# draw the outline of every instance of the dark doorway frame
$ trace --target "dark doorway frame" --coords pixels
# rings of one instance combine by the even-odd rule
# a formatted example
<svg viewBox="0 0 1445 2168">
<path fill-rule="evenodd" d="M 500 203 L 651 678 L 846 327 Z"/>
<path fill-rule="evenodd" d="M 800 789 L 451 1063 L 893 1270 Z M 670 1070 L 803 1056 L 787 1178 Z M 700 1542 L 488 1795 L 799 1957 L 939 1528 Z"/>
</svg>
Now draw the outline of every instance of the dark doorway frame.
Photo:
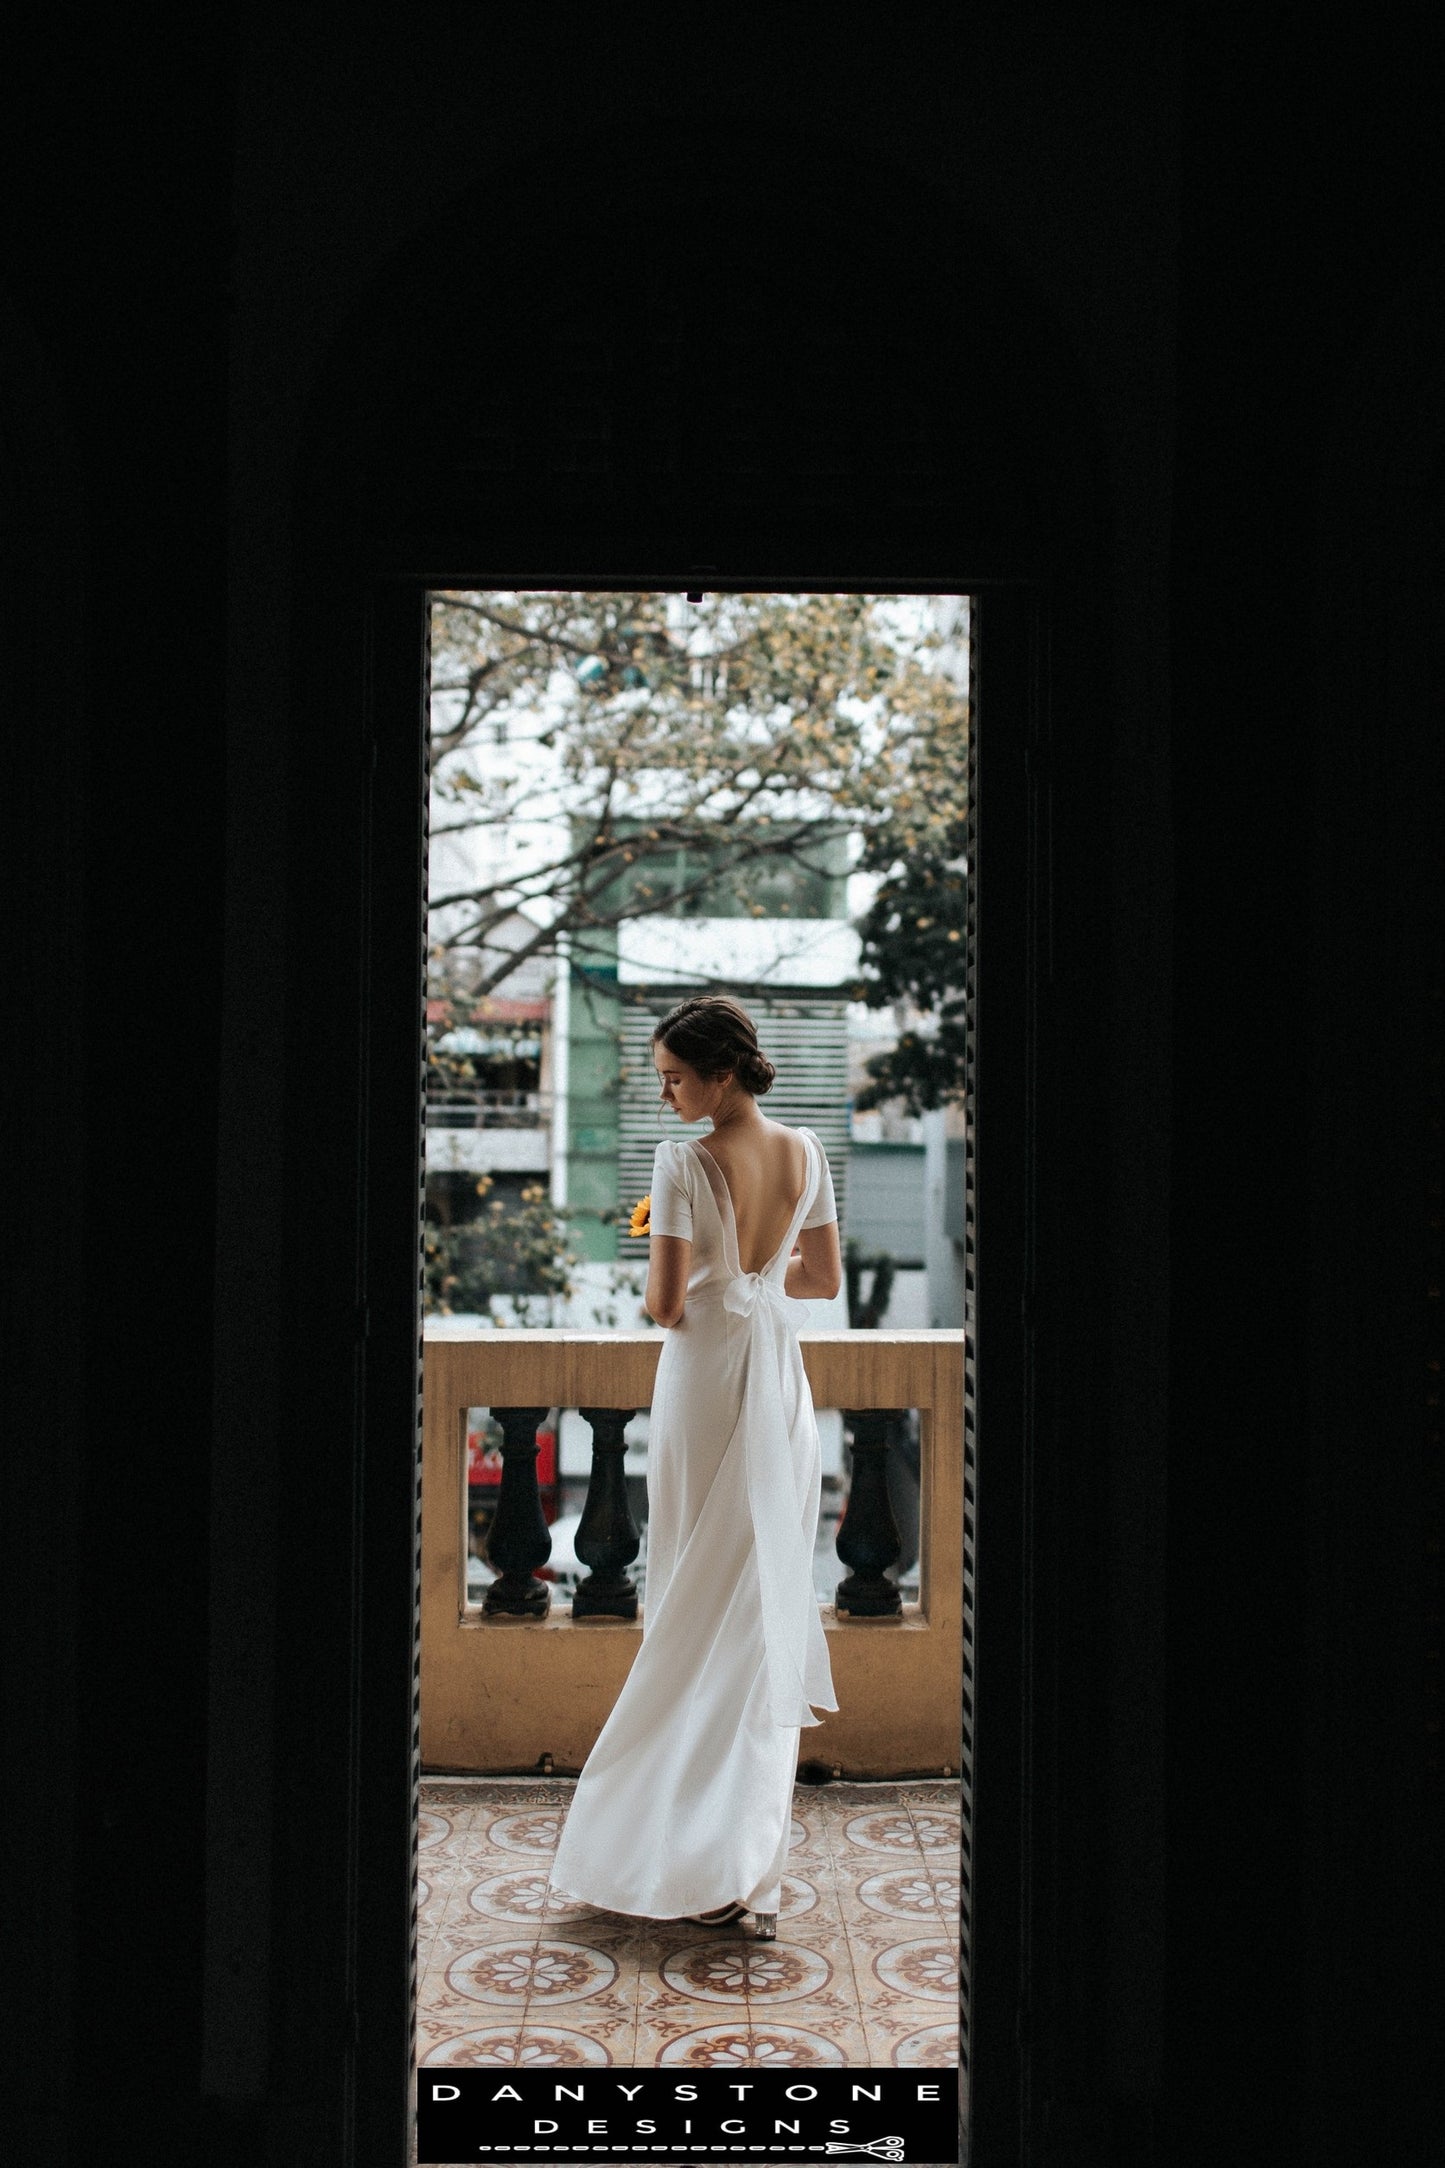
<svg viewBox="0 0 1445 2168">
<path fill-rule="evenodd" d="M 290 1033 L 288 1155 L 296 1284 L 304 1284 L 306 1231 L 325 1226 L 334 1277 L 298 1313 L 287 1353 L 288 1401 L 304 1451 L 283 1512 L 280 1646 L 306 1652 L 282 1684 L 277 1881 L 278 2095 L 301 2158 L 399 2168 L 406 2157 L 413 2049 L 420 1365 L 419 1319 L 428 589 L 443 586 L 696 586 L 698 568 L 664 560 L 641 574 L 579 571 L 555 550 L 497 570 L 440 550 L 315 568 L 295 673 L 299 710 L 321 723 L 300 746 L 292 796 L 289 997 L 312 1028 Z M 972 2160 L 980 2164 L 1023 2158 L 1031 2085 L 1026 2013 L 1042 1908 L 1034 1866 L 1054 1845 L 1039 1779 L 1052 1754 L 1037 1693 L 1038 1486 L 1033 1444 L 1040 1355 L 1030 1313 L 1038 1257 L 1039 1007 L 1050 913 L 1046 807 L 1048 597 L 1041 583 L 901 572 L 881 549 L 876 575 L 766 560 L 707 574 L 709 587 L 968 593 L 974 597 L 977 865 L 977 1397 L 969 1415 L 983 1441 L 978 1495 L 977 1650 L 966 1652 L 966 1721 L 977 1739 L 972 1841 L 988 1872 L 973 1878 L 970 1975 Z M 317 1150 L 318 1046 L 325 1046 L 326 1144 Z"/>
</svg>

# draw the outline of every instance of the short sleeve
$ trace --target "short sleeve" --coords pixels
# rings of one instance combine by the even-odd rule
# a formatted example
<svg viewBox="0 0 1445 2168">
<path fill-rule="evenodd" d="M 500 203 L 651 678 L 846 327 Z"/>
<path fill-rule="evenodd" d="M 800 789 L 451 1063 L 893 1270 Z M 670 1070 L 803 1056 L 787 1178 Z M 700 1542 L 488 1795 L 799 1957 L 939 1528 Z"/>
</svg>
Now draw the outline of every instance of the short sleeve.
<svg viewBox="0 0 1445 2168">
<path fill-rule="evenodd" d="M 670 1140 L 665 1140 L 656 1147 L 653 1167 L 650 1214 L 650 1231 L 655 1234 L 692 1239 L 693 1229 L 691 1201 L 686 1184 L 686 1160 L 692 1156 Z"/>
<path fill-rule="evenodd" d="M 837 1220 L 837 1209 L 834 1189 L 826 1153 L 815 1135 L 810 1130 L 807 1134 L 822 1163 L 822 1170 L 817 1192 L 801 1223 L 802 1228 L 807 1229 L 822 1226 Z"/>
</svg>

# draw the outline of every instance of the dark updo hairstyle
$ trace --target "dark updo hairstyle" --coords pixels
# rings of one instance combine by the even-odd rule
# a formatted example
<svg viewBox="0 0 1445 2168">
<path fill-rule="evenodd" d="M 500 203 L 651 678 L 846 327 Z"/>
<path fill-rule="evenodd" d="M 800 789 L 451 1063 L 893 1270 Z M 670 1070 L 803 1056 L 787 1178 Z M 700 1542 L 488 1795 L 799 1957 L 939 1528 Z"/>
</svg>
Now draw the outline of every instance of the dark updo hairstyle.
<svg viewBox="0 0 1445 2168">
<path fill-rule="evenodd" d="M 655 1028 L 651 1039 L 708 1080 L 730 1073 L 756 1098 L 769 1091 L 777 1070 L 760 1052 L 754 1023 L 738 1001 L 723 995 L 707 995 L 687 998 L 675 1006 Z"/>
</svg>

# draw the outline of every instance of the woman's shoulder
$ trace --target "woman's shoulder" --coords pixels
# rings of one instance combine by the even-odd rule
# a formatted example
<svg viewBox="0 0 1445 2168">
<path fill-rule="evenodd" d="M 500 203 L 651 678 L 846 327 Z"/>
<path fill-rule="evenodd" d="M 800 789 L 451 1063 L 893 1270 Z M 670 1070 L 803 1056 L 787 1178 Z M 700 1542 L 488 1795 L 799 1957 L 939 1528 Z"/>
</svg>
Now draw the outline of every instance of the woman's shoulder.
<svg viewBox="0 0 1445 2168">
<path fill-rule="evenodd" d="M 800 1124 L 785 1124 L 769 1118 L 775 1139 L 787 1141 L 788 1162 L 792 1170 L 792 1180 L 798 1179 L 797 1170 L 801 1167 L 805 1180 L 818 1159 L 826 1159 L 822 1147 L 813 1129 Z M 801 1141 L 801 1161 L 797 1155 L 795 1140 Z"/>
<path fill-rule="evenodd" d="M 799 1138 L 821 1150 L 821 1146 L 815 1132 L 810 1128 L 801 1124 L 786 1124 L 769 1118 L 774 1131 L 788 1138 Z"/>
<path fill-rule="evenodd" d="M 688 1140 L 677 1138 L 662 1138 L 655 1144 L 654 1165 L 668 1167 L 675 1171 L 688 1169 L 693 1162 L 694 1156 L 690 1149 Z"/>
</svg>

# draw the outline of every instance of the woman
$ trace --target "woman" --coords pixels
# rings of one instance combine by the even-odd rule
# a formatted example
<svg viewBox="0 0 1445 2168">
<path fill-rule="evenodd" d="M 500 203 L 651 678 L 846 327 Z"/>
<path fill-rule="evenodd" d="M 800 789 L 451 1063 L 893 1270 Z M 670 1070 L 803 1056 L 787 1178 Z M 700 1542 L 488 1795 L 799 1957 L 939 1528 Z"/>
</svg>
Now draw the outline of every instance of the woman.
<svg viewBox="0 0 1445 2168">
<path fill-rule="evenodd" d="M 800 1297 L 833 1297 L 842 1279 L 835 1202 L 826 1157 L 814 1134 L 765 1119 L 757 1103 L 775 1079 L 744 1008 L 725 996 L 685 999 L 657 1027 L 651 1044 L 663 1102 L 687 1124 L 711 1120 L 709 1139 L 660 1143 L 653 1166 L 647 1311 L 666 1330 L 648 1426 L 649 1552 L 643 1640 L 622 1692 L 582 1772 L 550 1875 L 558 1891 L 612 1911 L 725 1925 L 753 1911 L 760 1939 L 773 1939 L 788 1841 L 800 1729 L 837 1705 L 811 1574 L 822 1478 L 818 1434 L 796 1332 L 808 1314 Z"/>
</svg>

